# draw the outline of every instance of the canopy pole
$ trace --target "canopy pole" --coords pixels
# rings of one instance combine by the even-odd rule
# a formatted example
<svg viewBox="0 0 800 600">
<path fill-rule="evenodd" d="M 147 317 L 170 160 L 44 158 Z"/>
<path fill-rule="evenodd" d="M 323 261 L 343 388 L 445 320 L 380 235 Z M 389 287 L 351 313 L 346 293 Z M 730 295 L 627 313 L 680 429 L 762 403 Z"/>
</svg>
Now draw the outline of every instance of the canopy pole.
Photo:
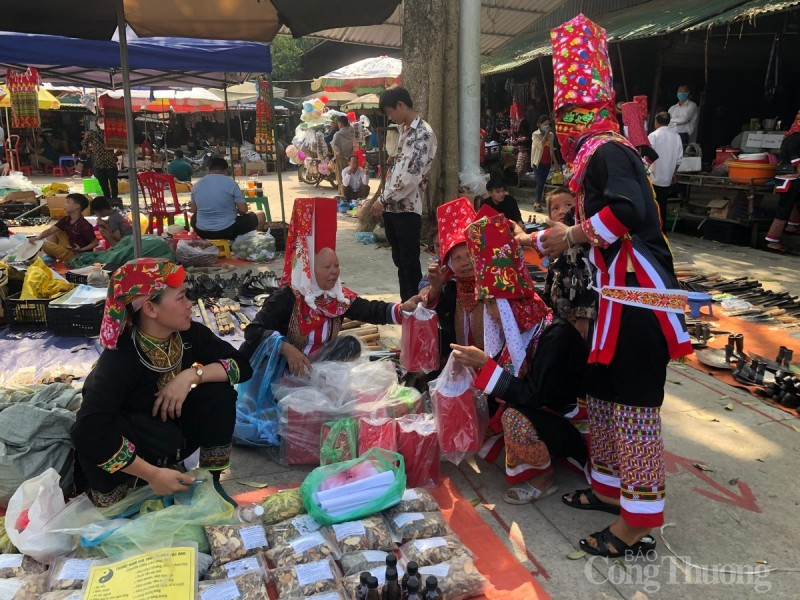
<svg viewBox="0 0 800 600">
<path fill-rule="evenodd" d="M 231 160 L 231 167 L 233 167 L 232 155 L 233 156 L 232 150 L 231 129 L 230 124 L 228 96 L 227 87 L 228 87 L 227 78 L 227 73 L 224 74 L 225 80 L 223 83 L 224 99 L 225 107 L 224 112 L 226 125 L 228 149 L 228 155 Z M 232 177 L 236 180 L 235 173 L 235 169 L 231 168 Z"/>
<path fill-rule="evenodd" d="M 548 87 L 544 69 L 543 64 L 543 57 L 539 57 L 538 63 L 539 61 L 540 70 L 542 78 L 542 87 L 547 105 L 548 110 L 548 114 L 552 114 L 553 109 L 550 101 L 550 97 L 548 91 Z M 531 128 L 536 125 L 528 123 Z"/>
<path fill-rule="evenodd" d="M 621 43 L 617 43 L 616 45 L 621 74 L 622 77 L 623 87 L 626 102 L 632 100 L 628 93 L 628 91 L 625 73 L 623 58 L 621 50 Z"/>
<path fill-rule="evenodd" d="M 134 249 L 134 258 L 142 258 L 142 234 L 139 213 L 138 188 L 136 174 L 136 158 L 134 140 L 134 128 L 131 93 L 127 39 L 123 0 L 116 0 L 116 8 L 119 37 L 120 59 L 123 81 L 123 87 L 127 133 L 128 167 Z"/>
<path fill-rule="evenodd" d="M 479 172 L 480 150 L 480 30 L 480 15 L 481 7 L 480 0 L 462 0 L 459 13 L 458 74 L 458 100 L 459 108 L 458 115 L 460 135 L 459 144 L 460 170 L 466 175 Z"/>
<path fill-rule="evenodd" d="M 271 74 L 266 76 L 269 83 L 269 96 L 272 118 L 273 148 L 275 160 L 277 177 L 278 177 L 279 192 L 282 226 L 284 230 L 284 240 L 288 239 L 285 210 L 283 185 L 282 184 L 282 179 L 281 160 L 278 151 L 278 144 L 276 124 L 276 118 L 277 114 L 275 110 L 274 101 L 273 83 Z"/>
</svg>

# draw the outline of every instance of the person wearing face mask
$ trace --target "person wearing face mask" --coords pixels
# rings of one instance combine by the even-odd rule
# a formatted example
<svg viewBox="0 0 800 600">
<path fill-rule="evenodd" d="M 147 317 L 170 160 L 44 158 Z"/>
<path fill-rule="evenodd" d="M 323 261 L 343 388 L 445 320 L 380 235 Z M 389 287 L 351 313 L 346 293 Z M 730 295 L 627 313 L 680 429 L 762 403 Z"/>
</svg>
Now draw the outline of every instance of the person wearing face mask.
<svg viewBox="0 0 800 600">
<path fill-rule="evenodd" d="M 337 339 L 344 317 L 372 324 L 398 324 L 402 322 L 402 311 L 413 311 L 420 299 L 417 295 L 403 304 L 365 300 L 341 284 L 339 260 L 335 252 L 337 204 L 334 198 L 305 198 L 295 200 L 287 241 L 283 276 L 280 288 L 269 297 L 245 331 L 245 341 L 241 348 L 247 358 L 251 358 L 261 343 L 274 336 L 283 337 L 275 347 L 286 359 L 289 371 L 294 375 L 303 375 L 312 368 L 309 356 L 321 349 L 325 343 Z"/>
<path fill-rule="evenodd" d="M 679 135 L 684 146 L 690 142 L 697 127 L 699 113 L 697 104 L 690 99 L 691 91 L 688 85 L 679 86 L 676 94 L 678 102 L 670 107 L 668 110 L 670 117 L 669 127 L 675 131 Z"/>
<path fill-rule="evenodd" d="M 564 320 L 554 317 L 536 292 L 526 266 L 522 249 L 513 236 L 512 225 L 502 214 L 490 214 L 485 206 L 466 230 L 466 242 L 470 256 L 474 262 L 478 307 L 483 313 L 483 346 L 452 344 L 452 353 L 455 360 L 475 370 L 474 386 L 490 396 L 490 409 L 494 412 L 490 424 L 499 420 L 505 450 L 505 471 L 509 487 L 503 501 L 512 504 L 527 504 L 549 496 L 557 490 L 552 461 L 554 457 L 564 458 L 582 470 L 588 458 L 585 440 L 575 424 L 585 415 L 577 401 L 584 394 L 588 349 L 574 327 Z"/>
<path fill-rule="evenodd" d="M 531 167 L 535 170 L 536 192 L 534 206 L 534 210 L 541 210 L 541 203 L 545 186 L 551 167 L 560 168 L 555 150 L 555 137 L 551 128 L 551 121 L 548 115 L 542 115 L 537 122 L 537 130 L 532 134 L 531 153 Z"/>
</svg>

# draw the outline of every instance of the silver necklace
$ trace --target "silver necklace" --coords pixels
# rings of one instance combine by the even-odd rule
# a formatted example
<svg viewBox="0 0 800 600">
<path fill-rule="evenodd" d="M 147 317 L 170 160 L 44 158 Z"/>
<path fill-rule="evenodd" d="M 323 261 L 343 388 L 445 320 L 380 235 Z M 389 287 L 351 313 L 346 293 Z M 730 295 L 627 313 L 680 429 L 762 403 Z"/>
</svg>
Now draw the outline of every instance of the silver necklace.
<svg viewBox="0 0 800 600">
<path fill-rule="evenodd" d="M 178 334 L 180 341 L 180 353 L 175 363 L 167 367 L 158 367 L 152 364 L 142 352 L 137 341 L 138 328 L 134 327 L 132 332 L 134 347 L 141 363 L 149 369 L 160 374 L 170 372 L 177 368 L 182 362 L 184 351 L 184 346 L 180 334 Z"/>
</svg>

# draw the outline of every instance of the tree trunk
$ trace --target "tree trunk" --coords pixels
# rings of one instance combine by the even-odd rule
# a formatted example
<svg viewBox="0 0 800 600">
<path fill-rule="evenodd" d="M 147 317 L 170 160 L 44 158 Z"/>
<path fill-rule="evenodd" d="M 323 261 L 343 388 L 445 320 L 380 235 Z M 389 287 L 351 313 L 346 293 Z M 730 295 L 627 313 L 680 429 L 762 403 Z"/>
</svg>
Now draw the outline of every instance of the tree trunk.
<svg viewBox="0 0 800 600">
<path fill-rule="evenodd" d="M 458 173 L 459 167 L 458 132 L 458 3 L 451 0 L 414 0 L 404 2 L 402 59 L 403 63 L 402 82 L 411 94 L 415 109 L 431 126 L 437 138 L 437 153 L 431 169 L 422 215 L 422 239 L 427 240 L 431 227 L 436 228 L 436 207 L 441 204 L 458 196 Z"/>
</svg>

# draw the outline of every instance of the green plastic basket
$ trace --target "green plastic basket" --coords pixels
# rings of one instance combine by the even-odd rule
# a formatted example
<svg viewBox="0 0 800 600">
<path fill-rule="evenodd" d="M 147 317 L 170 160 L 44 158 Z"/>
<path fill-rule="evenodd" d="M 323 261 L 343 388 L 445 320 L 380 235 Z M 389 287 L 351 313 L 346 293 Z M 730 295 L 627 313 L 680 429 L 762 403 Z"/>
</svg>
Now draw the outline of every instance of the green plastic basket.
<svg viewBox="0 0 800 600">
<path fill-rule="evenodd" d="M 89 178 L 83 178 L 83 190 L 84 194 L 89 194 L 102 195 L 103 193 L 99 181 L 94 177 Z"/>
</svg>

